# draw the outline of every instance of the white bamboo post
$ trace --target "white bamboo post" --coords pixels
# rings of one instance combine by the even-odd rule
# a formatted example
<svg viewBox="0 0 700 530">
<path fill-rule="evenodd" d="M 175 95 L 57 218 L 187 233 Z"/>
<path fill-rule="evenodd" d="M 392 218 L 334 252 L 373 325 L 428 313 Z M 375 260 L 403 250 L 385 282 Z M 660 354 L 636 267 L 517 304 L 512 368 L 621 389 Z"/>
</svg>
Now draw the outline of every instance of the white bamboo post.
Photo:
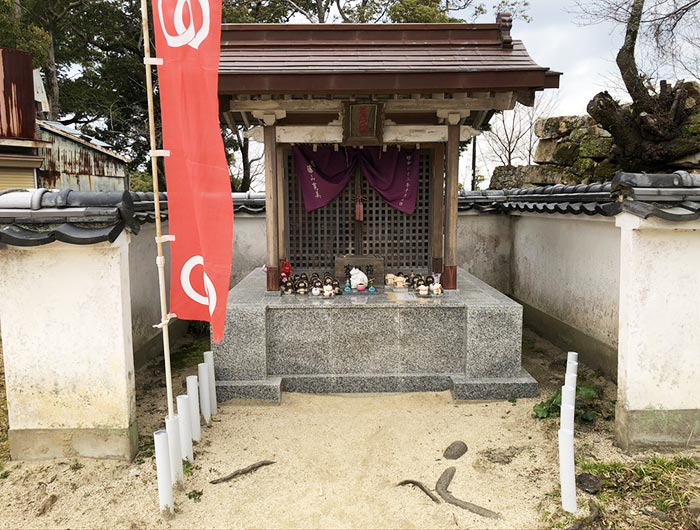
<svg viewBox="0 0 700 530">
<path fill-rule="evenodd" d="M 577 509 L 575 468 L 574 439 L 574 426 L 578 354 L 574 352 L 569 352 L 565 377 L 565 383 L 562 389 L 562 394 L 560 420 L 560 429 L 558 434 L 561 493 L 562 508 L 565 512 L 576 513 Z"/>
<path fill-rule="evenodd" d="M 159 430 L 154 433 L 154 439 L 157 475 L 158 490 L 160 507 L 161 514 L 172 515 L 174 512 L 173 494 L 171 476 L 168 437 L 167 431 L 163 430 Z"/>
<path fill-rule="evenodd" d="M 210 395 L 209 386 L 209 375 L 207 363 L 200 363 L 198 366 L 199 390 L 200 406 L 202 416 L 206 425 L 209 426 L 211 422 Z"/>
<path fill-rule="evenodd" d="M 161 323 L 156 326 L 161 328 L 163 341 L 168 417 L 174 417 L 169 332 L 169 324 L 170 316 L 167 310 L 167 305 L 165 271 L 165 259 L 163 249 L 163 240 L 158 175 L 158 168 L 157 159 L 159 152 L 157 148 L 155 122 L 153 81 L 152 68 L 154 64 L 151 52 L 148 9 L 147 0 L 141 0 L 142 22 L 142 27 L 144 43 L 144 58 L 146 77 L 148 107 L 151 166 L 154 197 L 157 254 L 156 263 L 158 270 L 159 290 L 161 314 Z"/>
<path fill-rule="evenodd" d="M 179 420 L 180 442 L 182 459 L 187 461 L 190 463 L 194 463 L 192 439 L 189 398 L 188 395 L 180 395 L 176 397 L 177 407 L 177 413 Z"/>
<path fill-rule="evenodd" d="M 186 378 L 187 392 L 189 399 L 190 411 L 191 431 L 192 439 L 195 443 L 201 441 L 200 414 L 198 380 L 197 376 L 189 376 Z"/>
<path fill-rule="evenodd" d="M 182 454 L 180 446 L 179 420 L 176 414 L 171 417 L 166 418 L 165 423 L 168 436 L 169 454 L 171 474 L 171 482 L 173 486 L 182 489 L 184 484 L 184 474 L 182 460 Z"/>
<path fill-rule="evenodd" d="M 213 351 L 207 351 L 203 353 L 204 361 L 208 367 L 209 378 L 210 400 L 210 407 L 211 415 L 214 416 L 218 414 L 217 398 L 216 393 L 216 384 L 214 360 Z"/>
</svg>

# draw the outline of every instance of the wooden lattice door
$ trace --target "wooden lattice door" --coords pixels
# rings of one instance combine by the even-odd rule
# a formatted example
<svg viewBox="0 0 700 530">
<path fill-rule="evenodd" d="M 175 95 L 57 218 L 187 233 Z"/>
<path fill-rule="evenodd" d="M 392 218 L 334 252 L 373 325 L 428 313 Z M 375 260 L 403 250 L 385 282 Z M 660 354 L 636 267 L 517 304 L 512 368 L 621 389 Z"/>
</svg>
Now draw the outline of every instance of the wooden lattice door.
<svg viewBox="0 0 700 530">
<path fill-rule="evenodd" d="M 297 179 L 293 157 L 289 153 L 284 156 L 288 203 L 287 214 L 288 239 L 286 243 L 290 262 L 295 270 L 308 271 L 334 270 L 335 257 L 347 254 L 367 255 L 371 254 L 383 257 L 387 268 L 391 270 L 428 270 L 430 262 L 430 197 L 431 152 L 424 149 L 419 156 L 419 188 L 416 210 L 412 217 L 393 209 L 374 191 L 366 180 L 358 176 L 355 183 L 351 183 L 334 202 L 325 207 L 306 214 L 301 188 Z M 359 190 L 366 199 L 364 206 L 364 221 L 356 229 L 355 214 L 355 198 Z"/>
</svg>

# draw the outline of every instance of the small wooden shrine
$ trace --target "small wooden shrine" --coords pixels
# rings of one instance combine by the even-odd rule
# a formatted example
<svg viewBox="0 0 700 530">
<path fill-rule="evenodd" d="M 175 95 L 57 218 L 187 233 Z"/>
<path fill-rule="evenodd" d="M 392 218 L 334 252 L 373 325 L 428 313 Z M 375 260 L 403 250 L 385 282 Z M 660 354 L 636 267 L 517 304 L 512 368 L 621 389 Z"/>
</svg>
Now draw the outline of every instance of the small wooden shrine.
<svg viewBox="0 0 700 530">
<path fill-rule="evenodd" d="M 493 24 L 289 25 L 224 25 L 220 69 L 220 118 L 232 127 L 242 123 L 251 128 L 252 138 L 265 144 L 267 244 L 267 290 L 279 290 L 279 261 L 288 260 L 296 270 L 318 271 L 333 270 L 337 256 L 381 256 L 387 270 L 441 272 L 444 289 L 452 290 L 457 288 L 457 211 L 460 144 L 478 134 L 495 112 L 512 109 L 517 102 L 532 106 L 537 91 L 558 87 L 560 74 L 538 65 L 531 59 L 522 43 L 511 38 L 511 16 L 502 13 Z M 293 150 L 304 150 L 314 169 L 324 149 L 329 158 L 367 155 L 370 164 L 389 152 L 410 151 L 408 159 L 417 175 L 414 203 L 408 213 L 396 208 L 361 169 L 343 176 L 342 188 L 331 202 L 310 211 L 308 195 Z M 313 173 L 306 187 L 315 185 Z"/>
</svg>

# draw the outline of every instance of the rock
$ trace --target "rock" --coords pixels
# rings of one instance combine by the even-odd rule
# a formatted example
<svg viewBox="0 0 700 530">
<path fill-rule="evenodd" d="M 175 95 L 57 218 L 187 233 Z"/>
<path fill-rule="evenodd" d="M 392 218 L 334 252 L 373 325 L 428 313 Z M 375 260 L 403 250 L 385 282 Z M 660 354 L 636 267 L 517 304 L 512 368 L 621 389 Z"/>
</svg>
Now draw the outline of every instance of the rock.
<svg viewBox="0 0 700 530">
<path fill-rule="evenodd" d="M 590 116 L 584 116 L 565 116 L 544 118 L 536 121 L 534 129 L 535 135 L 541 139 L 557 139 L 568 135 L 576 129 L 583 127 L 588 127 L 596 124 Z"/>
<path fill-rule="evenodd" d="M 444 458 L 452 460 L 456 460 L 462 456 L 467 452 L 468 448 L 466 444 L 462 441 L 455 441 L 450 444 L 443 454 Z"/>
<path fill-rule="evenodd" d="M 565 166 L 572 166 L 579 154 L 579 146 L 572 142 L 565 141 L 557 144 L 557 146 L 552 155 L 552 162 L 555 164 Z"/>
<path fill-rule="evenodd" d="M 140 471 L 138 468 L 134 468 L 130 470 L 130 475 L 134 477 L 136 477 L 140 476 Z"/>
<path fill-rule="evenodd" d="M 612 138 L 612 135 L 607 131 L 598 125 L 593 126 L 580 128 L 573 131 L 570 135 L 568 139 L 575 143 L 579 143 L 585 139 L 590 137 L 601 138 Z"/>
<path fill-rule="evenodd" d="M 542 185 L 557 184 L 574 184 L 580 182 L 580 178 L 571 172 L 566 168 L 562 168 L 551 165 L 532 165 L 528 166 L 500 166 L 495 168 L 491 178 L 489 189 L 501 189 L 524 188 Z"/>
<path fill-rule="evenodd" d="M 534 162 L 538 164 L 545 164 L 552 163 L 552 157 L 557 145 L 557 140 L 552 139 L 550 140 L 539 140 L 535 153 L 534 158 Z"/>
<path fill-rule="evenodd" d="M 579 147 L 579 157 L 602 160 L 610 156 L 614 143 L 612 138 L 607 137 L 587 136 L 581 140 Z"/>
<path fill-rule="evenodd" d="M 576 477 L 576 483 L 579 489 L 585 492 L 590 494 L 597 495 L 602 490 L 602 486 L 600 480 L 592 474 L 586 473 L 582 473 Z"/>
<path fill-rule="evenodd" d="M 619 166 L 615 165 L 609 160 L 603 160 L 597 164 L 594 170 L 593 177 L 595 181 L 602 182 L 609 181 L 613 179 L 616 173 L 620 170 Z"/>
<path fill-rule="evenodd" d="M 578 158 L 571 167 L 571 171 L 577 175 L 583 178 L 592 178 L 593 176 L 596 165 L 595 161 L 590 158 Z"/>
</svg>

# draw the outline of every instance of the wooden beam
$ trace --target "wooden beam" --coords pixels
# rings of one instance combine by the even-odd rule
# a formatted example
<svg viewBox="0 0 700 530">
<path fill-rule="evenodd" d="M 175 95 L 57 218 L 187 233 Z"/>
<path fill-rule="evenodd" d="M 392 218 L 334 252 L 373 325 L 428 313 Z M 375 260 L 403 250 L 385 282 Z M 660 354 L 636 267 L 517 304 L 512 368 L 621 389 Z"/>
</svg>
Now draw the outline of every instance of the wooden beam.
<svg viewBox="0 0 700 530">
<path fill-rule="evenodd" d="M 390 144 L 443 143 L 447 141 L 448 133 L 447 125 L 428 126 L 424 125 L 396 125 L 384 124 L 383 143 Z M 277 142 L 287 144 L 298 143 L 302 144 L 307 143 L 336 143 L 340 144 L 343 140 L 342 125 L 328 125 L 326 126 L 277 126 Z M 460 129 L 460 141 L 468 141 L 474 136 L 480 134 L 480 131 L 463 125 Z M 248 136 L 259 143 L 263 141 L 262 128 L 258 127 L 248 132 Z"/>
<path fill-rule="evenodd" d="M 433 163 L 430 189 L 431 213 L 431 241 L 432 271 L 435 273 L 443 273 L 444 259 L 444 248 L 443 244 L 444 236 L 444 195 L 445 173 L 445 148 L 444 144 L 438 144 L 433 151 Z"/>
<path fill-rule="evenodd" d="M 448 125 L 448 137 L 446 163 L 445 214 L 445 247 L 444 252 L 445 260 L 442 284 L 446 290 L 457 290 L 457 234 L 458 200 L 459 161 L 460 125 Z"/>
<path fill-rule="evenodd" d="M 385 102 L 385 113 L 412 112 L 435 112 L 440 109 L 455 111 L 472 110 L 509 110 L 513 108 L 517 96 L 511 91 L 493 94 L 482 93 L 477 96 L 462 96 L 450 99 L 446 99 L 443 94 L 434 94 L 432 98 L 421 98 L 418 93 L 409 99 L 390 99 Z M 276 111 L 285 111 L 289 113 L 339 113 L 343 111 L 343 100 L 322 99 L 296 100 L 230 100 L 230 110 L 236 112 L 262 113 Z"/>
<path fill-rule="evenodd" d="M 277 200 L 278 196 L 277 185 L 277 155 L 276 126 L 273 124 L 264 126 L 265 179 L 266 199 L 266 230 L 267 252 L 267 291 L 279 291 L 279 237 Z"/>
</svg>

